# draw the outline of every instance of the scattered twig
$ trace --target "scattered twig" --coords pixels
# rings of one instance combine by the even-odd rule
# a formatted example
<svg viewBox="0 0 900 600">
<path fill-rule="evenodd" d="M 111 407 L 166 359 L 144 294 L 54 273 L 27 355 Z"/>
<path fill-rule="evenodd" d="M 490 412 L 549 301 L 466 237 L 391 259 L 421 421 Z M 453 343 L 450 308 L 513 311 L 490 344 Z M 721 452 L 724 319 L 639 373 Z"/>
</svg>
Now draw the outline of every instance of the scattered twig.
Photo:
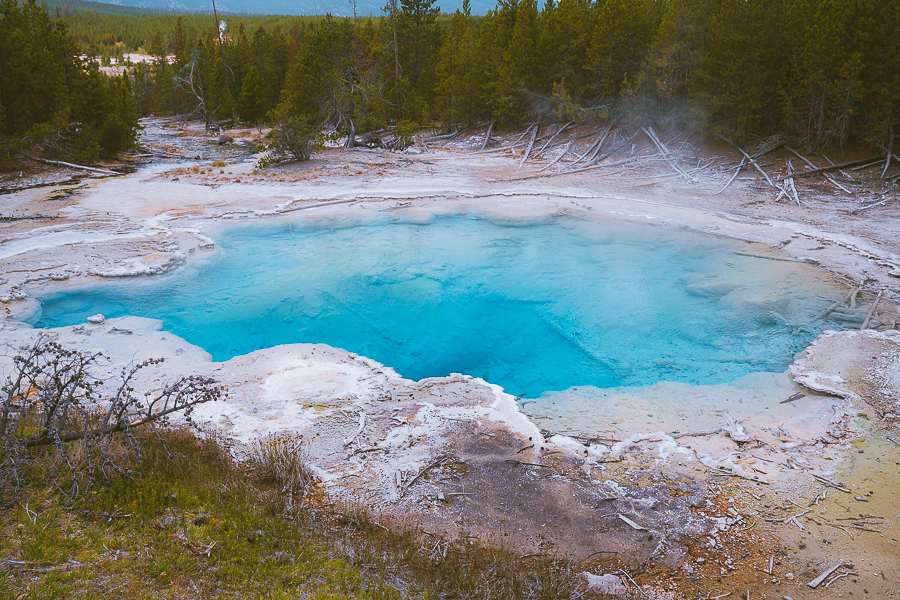
<svg viewBox="0 0 900 600">
<path fill-rule="evenodd" d="M 719 427 L 718 429 L 706 431 L 696 432 L 689 432 L 673 434 L 672 437 L 677 439 L 683 437 L 698 437 L 702 436 L 715 435 L 723 430 Z"/>
<path fill-rule="evenodd" d="M 447 460 L 450 457 L 442 456 L 437 460 L 425 467 L 416 474 L 410 481 L 403 485 L 404 489 L 410 487 L 414 482 L 431 469 Z"/>
<path fill-rule="evenodd" d="M 780 401 L 780 404 L 783 404 L 795 401 L 803 397 L 805 397 L 805 393 L 799 393 L 799 392 L 792 395 L 788 398 L 786 400 Z"/>
<path fill-rule="evenodd" d="M 884 205 L 888 202 L 895 199 L 895 197 L 889 197 L 880 201 L 868 204 L 852 211 L 850 211 L 854 214 L 870 209 L 877 206 Z"/>
<path fill-rule="evenodd" d="M 344 447 L 345 447 L 353 443 L 353 442 L 363 431 L 365 427 L 366 416 L 365 411 L 360 411 L 359 424 L 357 429 L 355 433 L 350 437 L 344 440 Z"/>
<path fill-rule="evenodd" d="M 808 583 L 808 587 L 814 589 L 827 579 L 830 575 L 843 565 L 843 561 L 830 568 L 825 571 L 813 580 Z"/>
<path fill-rule="evenodd" d="M 822 483 L 828 486 L 833 488 L 846 493 L 852 493 L 851 490 L 847 489 L 839 482 L 817 475 L 814 473 L 810 473 L 810 475 Z"/>
<path fill-rule="evenodd" d="M 522 465 L 539 467 L 546 468 L 553 468 L 550 466 L 537 463 L 526 462 L 513 459 L 508 459 L 504 462 L 509 463 L 513 463 Z"/>
<path fill-rule="evenodd" d="M 645 527 L 641 526 L 632 520 L 621 514 L 617 514 L 618 518 L 634 529 L 640 531 L 644 531 L 648 530 Z"/>
<path fill-rule="evenodd" d="M 837 575 L 830 580 L 826 583 L 825 583 L 824 587 L 828 588 L 831 584 L 840 579 L 852 575 L 857 575 L 859 574 L 851 571 L 847 571 Z"/>
</svg>

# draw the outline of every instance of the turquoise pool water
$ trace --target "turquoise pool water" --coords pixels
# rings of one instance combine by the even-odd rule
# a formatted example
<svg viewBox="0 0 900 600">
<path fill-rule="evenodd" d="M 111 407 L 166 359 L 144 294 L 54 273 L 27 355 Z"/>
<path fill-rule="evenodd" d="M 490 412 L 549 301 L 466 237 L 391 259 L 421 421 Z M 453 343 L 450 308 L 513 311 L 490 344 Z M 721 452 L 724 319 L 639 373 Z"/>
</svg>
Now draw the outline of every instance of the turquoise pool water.
<svg viewBox="0 0 900 600">
<path fill-rule="evenodd" d="M 232 225 L 208 232 L 217 240 L 217 250 L 167 275 L 104 281 L 54 295 L 51 288 L 42 295 L 43 311 L 35 326 L 48 327 L 84 322 L 88 315 L 136 315 L 161 319 L 166 329 L 209 351 L 219 361 L 273 345 L 298 342 L 324 343 L 373 358 L 414 379 L 458 372 L 484 378 L 513 394 L 531 396 L 581 385 L 606 387 L 650 384 L 664 380 L 701 384 L 724 383 L 754 371 L 782 371 L 823 328 L 837 328 L 820 317 L 843 290 L 817 271 L 796 263 L 755 258 L 738 252 L 760 252 L 747 243 L 664 227 L 563 216 L 516 226 L 481 218 L 454 216 L 432 218 L 423 223 L 270 220 Z"/>
</svg>

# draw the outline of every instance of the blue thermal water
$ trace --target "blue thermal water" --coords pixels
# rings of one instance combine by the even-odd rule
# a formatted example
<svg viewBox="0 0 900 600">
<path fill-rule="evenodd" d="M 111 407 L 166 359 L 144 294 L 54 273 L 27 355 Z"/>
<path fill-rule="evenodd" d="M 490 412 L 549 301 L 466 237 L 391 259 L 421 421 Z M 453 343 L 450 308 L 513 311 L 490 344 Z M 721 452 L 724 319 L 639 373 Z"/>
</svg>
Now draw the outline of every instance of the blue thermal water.
<svg viewBox="0 0 900 600">
<path fill-rule="evenodd" d="M 458 372 L 484 378 L 513 394 L 535 395 L 580 385 L 606 387 L 650 384 L 664 380 L 701 384 L 727 382 L 754 371 L 783 371 L 796 354 L 828 325 L 820 317 L 843 290 L 807 266 L 743 255 L 750 244 L 663 227 L 563 217 L 512 227 L 485 219 L 456 216 L 434 218 L 428 223 L 313 224 L 284 220 L 233 225 L 216 232 L 217 252 L 166 275 L 101 282 L 60 295 L 44 294 L 42 315 L 36 326 L 47 327 L 80 323 L 90 314 L 135 315 L 161 319 L 166 329 L 205 349 L 218 361 L 286 342 L 324 343 L 372 358 L 413 379 Z"/>
</svg>

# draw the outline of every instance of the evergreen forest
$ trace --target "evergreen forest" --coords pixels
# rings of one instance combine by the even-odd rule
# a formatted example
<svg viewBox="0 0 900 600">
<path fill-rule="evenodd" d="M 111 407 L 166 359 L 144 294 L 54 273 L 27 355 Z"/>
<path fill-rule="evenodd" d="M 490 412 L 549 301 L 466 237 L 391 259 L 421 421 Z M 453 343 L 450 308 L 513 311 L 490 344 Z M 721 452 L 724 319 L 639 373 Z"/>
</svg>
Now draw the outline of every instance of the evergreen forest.
<svg viewBox="0 0 900 600">
<path fill-rule="evenodd" d="M 76 122 L 93 136 L 87 145 L 113 152 L 131 139 L 116 127 L 131 122 L 134 109 L 141 115 L 184 115 L 214 123 L 236 121 L 325 130 L 344 136 L 384 128 L 432 124 L 448 132 L 482 122 L 505 128 L 542 120 L 640 122 L 740 140 L 779 132 L 812 149 L 856 143 L 884 152 L 892 148 L 900 120 L 900 2 L 889 0 L 550 0 L 502 0 L 484 17 L 472 16 L 468 2 L 452 15 L 440 14 L 434 0 L 390 0 L 382 18 L 229 17 L 223 33 L 212 15 L 102 15 L 55 6 L 55 21 L 34 1 L 3 0 L 0 38 L 0 125 L 6 138 L 43 127 L 49 131 Z M 128 69 L 126 78 L 103 78 L 93 67 L 106 56 L 140 47 L 157 58 Z"/>
<path fill-rule="evenodd" d="M 91 162 L 101 155 L 118 153 L 133 146 L 136 138 L 138 118 L 130 80 L 123 77 L 111 78 L 101 73 L 95 62 L 82 59 L 77 44 L 63 20 L 52 21 L 45 9 L 33 1 L 20 5 L 14 0 L 1 0 L 0 5 L 0 158 L 10 158 L 24 151 L 38 151 L 50 155 L 61 155 Z"/>
</svg>

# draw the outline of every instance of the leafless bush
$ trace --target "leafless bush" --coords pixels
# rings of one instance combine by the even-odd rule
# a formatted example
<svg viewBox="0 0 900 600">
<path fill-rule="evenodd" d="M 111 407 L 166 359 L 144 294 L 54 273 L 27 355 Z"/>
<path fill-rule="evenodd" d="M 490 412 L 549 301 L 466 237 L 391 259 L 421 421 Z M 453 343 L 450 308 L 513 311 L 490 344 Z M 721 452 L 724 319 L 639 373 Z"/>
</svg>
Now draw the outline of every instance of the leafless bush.
<svg viewBox="0 0 900 600">
<path fill-rule="evenodd" d="M 182 377 L 153 393 L 136 393 L 133 385 L 136 374 L 143 368 L 160 363 L 165 359 L 151 359 L 123 369 L 112 397 L 101 392 L 105 383 L 91 372 L 103 355 L 67 349 L 43 336 L 32 346 L 13 358 L 13 368 L 0 388 L 0 504 L 7 505 L 15 501 L 22 489 L 30 469 L 40 458 L 49 458 L 46 479 L 70 500 L 99 482 L 106 481 L 114 474 L 129 474 L 128 459 L 140 455 L 140 443 L 135 434 L 136 429 L 145 426 L 152 430 L 168 424 L 169 415 L 181 411 L 190 425 L 193 406 L 220 398 L 225 390 L 214 379 L 196 376 Z"/>
<path fill-rule="evenodd" d="M 294 495 L 303 495 L 309 485 L 314 481 L 315 477 L 308 465 L 307 456 L 300 437 L 296 435 L 270 435 L 254 441 L 246 452 L 257 479 L 262 483 L 273 484 L 285 495 L 290 510 Z"/>
</svg>

